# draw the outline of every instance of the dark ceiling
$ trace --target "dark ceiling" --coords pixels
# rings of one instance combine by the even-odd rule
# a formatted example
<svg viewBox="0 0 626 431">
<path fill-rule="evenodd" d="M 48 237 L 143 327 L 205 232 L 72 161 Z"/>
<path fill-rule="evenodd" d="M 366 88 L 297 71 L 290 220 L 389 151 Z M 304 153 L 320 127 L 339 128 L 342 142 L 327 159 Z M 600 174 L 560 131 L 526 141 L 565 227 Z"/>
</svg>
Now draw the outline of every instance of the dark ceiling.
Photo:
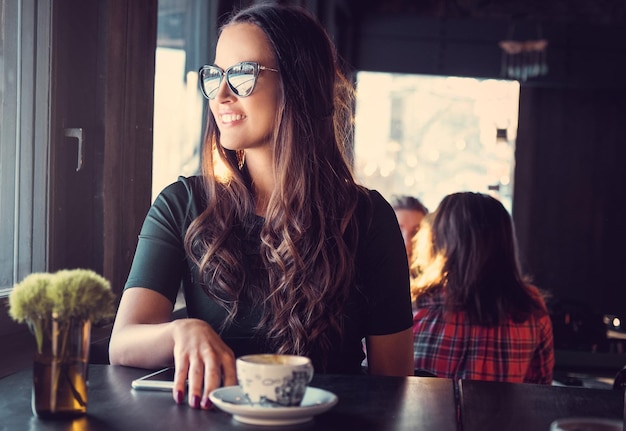
<svg viewBox="0 0 626 431">
<path fill-rule="evenodd" d="M 352 0 L 353 6 L 362 13 L 398 13 L 447 18 L 478 18 L 536 20 L 551 22 L 573 22 L 603 25 L 615 25 L 626 24 L 626 0 Z"/>
</svg>

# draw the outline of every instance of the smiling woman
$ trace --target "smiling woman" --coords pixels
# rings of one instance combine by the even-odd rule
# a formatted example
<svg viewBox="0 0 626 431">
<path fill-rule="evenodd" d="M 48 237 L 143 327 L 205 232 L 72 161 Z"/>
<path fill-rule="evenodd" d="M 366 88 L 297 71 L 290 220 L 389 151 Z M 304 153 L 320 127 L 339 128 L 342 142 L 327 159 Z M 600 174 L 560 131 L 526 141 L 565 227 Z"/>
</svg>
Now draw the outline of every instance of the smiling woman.
<svg viewBox="0 0 626 431">
<path fill-rule="evenodd" d="M 210 108 L 203 148 L 202 175 L 181 178 L 162 190 L 145 219 L 130 274 L 120 302 L 109 349 L 112 364 L 155 368 L 174 363 L 176 370 L 172 396 L 177 403 L 185 402 L 185 383 L 188 379 L 187 402 L 194 408 L 210 408 L 209 393 L 218 386 L 236 384 L 234 359 L 245 354 L 269 352 L 309 356 L 317 372 L 356 374 L 363 372 L 361 364 L 365 356 L 362 341 L 365 337 L 369 374 L 411 375 L 411 307 L 408 289 L 408 268 L 402 238 L 392 207 L 378 194 L 355 183 L 345 152 L 350 144 L 353 85 L 344 77 L 329 36 L 314 16 L 301 7 L 264 3 L 233 13 L 220 30 L 213 65 L 200 68 L 200 80 Z M 190 319 L 170 321 L 173 302 L 182 283 Z M 242 89 L 237 79 L 243 72 L 255 81 Z M 224 177 L 215 173 L 216 160 L 227 168 Z"/>
</svg>

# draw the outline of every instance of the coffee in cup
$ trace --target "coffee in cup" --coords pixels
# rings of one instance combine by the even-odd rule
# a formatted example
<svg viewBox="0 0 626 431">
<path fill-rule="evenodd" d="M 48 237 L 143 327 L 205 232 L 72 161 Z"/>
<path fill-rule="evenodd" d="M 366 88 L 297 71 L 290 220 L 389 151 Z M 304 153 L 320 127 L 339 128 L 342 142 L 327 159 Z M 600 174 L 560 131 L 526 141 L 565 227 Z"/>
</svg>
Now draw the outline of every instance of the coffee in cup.
<svg viewBox="0 0 626 431">
<path fill-rule="evenodd" d="M 269 407 L 276 406 L 296 406 L 300 405 L 307 387 L 313 376 L 314 370 L 310 359 L 304 356 L 277 354 L 253 354 L 240 357 L 236 360 L 237 377 L 245 397 L 252 405 Z"/>
</svg>

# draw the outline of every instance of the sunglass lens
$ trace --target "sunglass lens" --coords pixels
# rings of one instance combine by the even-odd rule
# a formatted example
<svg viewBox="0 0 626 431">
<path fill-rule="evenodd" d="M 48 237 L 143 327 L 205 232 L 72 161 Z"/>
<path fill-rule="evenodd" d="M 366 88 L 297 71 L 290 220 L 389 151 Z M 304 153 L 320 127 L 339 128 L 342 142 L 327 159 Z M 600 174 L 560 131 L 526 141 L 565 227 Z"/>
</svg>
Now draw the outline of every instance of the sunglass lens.
<svg viewBox="0 0 626 431">
<path fill-rule="evenodd" d="M 201 73 L 201 77 L 202 87 L 206 96 L 210 99 L 215 98 L 221 82 L 222 74 L 221 70 L 213 67 L 209 67 L 203 69 Z"/>
<path fill-rule="evenodd" d="M 254 88 L 256 79 L 256 70 L 253 64 L 243 63 L 234 66 L 227 71 L 227 79 L 230 87 L 236 95 L 243 97 L 250 95 Z"/>
</svg>

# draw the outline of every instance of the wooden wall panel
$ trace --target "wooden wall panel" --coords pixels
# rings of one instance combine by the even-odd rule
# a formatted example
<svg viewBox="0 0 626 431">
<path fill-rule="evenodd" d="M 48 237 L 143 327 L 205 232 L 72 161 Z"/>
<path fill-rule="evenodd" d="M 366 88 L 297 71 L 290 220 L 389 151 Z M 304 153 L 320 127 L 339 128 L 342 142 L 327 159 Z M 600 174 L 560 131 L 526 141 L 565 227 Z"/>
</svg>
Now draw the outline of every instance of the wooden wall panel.
<svg viewBox="0 0 626 431">
<path fill-rule="evenodd" d="M 104 164 L 103 173 L 104 217 L 104 276 L 110 280 L 115 291 L 121 292 L 130 268 L 140 229 L 151 202 L 152 166 L 152 133 L 154 102 L 154 79 L 158 0 L 110 0 L 104 13 L 108 29 L 104 35 L 105 76 L 104 115 Z"/>
<path fill-rule="evenodd" d="M 53 1 L 53 24 L 51 82 L 50 203 L 49 217 L 50 231 L 49 271 L 67 268 L 89 268 L 102 273 L 102 198 L 100 182 L 102 163 L 102 129 L 101 124 L 102 108 L 99 97 L 101 93 L 100 57 L 97 53 L 99 49 L 99 31 L 104 31 L 100 21 L 98 3 L 77 0 Z M 82 130 L 82 146 L 77 139 L 64 136 L 69 129 Z"/>
<path fill-rule="evenodd" d="M 626 315 L 626 272 L 621 270 L 626 258 L 626 202 L 623 198 L 626 186 L 626 169 L 622 166 L 626 160 L 626 91 L 622 89 L 557 89 L 522 87 L 517 145 L 516 186 L 514 201 L 514 216 L 525 268 L 534 278 L 537 284 L 553 293 L 556 300 L 574 300 L 587 305 L 597 312 Z"/>
</svg>

